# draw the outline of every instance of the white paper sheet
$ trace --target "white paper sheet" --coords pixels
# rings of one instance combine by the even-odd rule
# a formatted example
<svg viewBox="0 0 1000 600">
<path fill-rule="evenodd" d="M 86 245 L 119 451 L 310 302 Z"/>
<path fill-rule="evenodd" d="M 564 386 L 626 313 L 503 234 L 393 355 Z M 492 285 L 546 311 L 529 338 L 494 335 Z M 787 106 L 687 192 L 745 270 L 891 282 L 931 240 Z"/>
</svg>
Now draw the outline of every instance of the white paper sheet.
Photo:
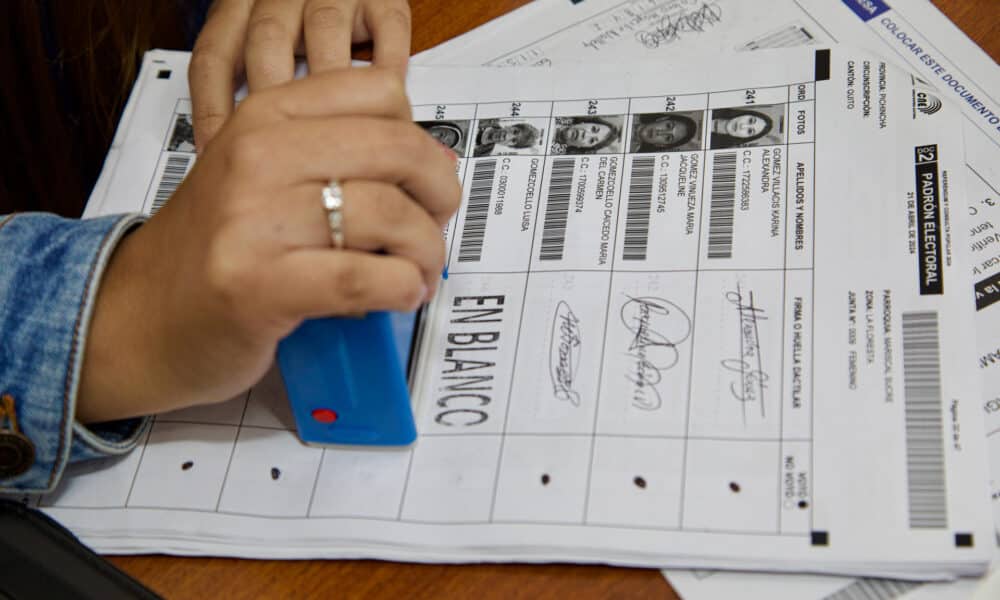
<svg viewBox="0 0 1000 600">
<path fill-rule="evenodd" d="M 844 577 L 763 573 L 669 570 L 664 573 L 677 592 L 687 600 L 727 597 L 739 592 L 743 597 L 779 600 L 795 600 L 807 598 L 838 600 L 902 598 L 906 600 L 941 599 L 994 598 L 1000 588 L 1000 572 L 995 569 L 989 582 L 965 579 L 956 582 L 916 585 L 910 582 L 874 579 L 852 580 Z M 989 482 L 994 514 L 1000 511 L 1000 439 L 1000 425 L 997 421 L 997 414 L 1000 410 L 1000 369 L 996 368 L 996 361 L 1000 354 L 997 342 L 1000 336 L 988 334 L 1000 332 L 1000 305 L 983 305 L 976 313 L 978 331 L 988 333 L 977 336 L 978 364 L 983 378 L 985 394 L 984 413 L 988 429 L 988 453 L 991 458 Z M 1000 229 L 1000 196 L 970 169 L 967 179 L 970 204 L 969 241 L 975 280 L 981 280 L 983 274 L 997 278 L 997 233 Z M 979 286 L 978 298 L 981 303 L 990 301 L 994 292 Z M 994 565 L 1000 564 L 1000 550 L 994 554 Z"/>
<path fill-rule="evenodd" d="M 621 61 L 641 57 L 677 61 L 704 51 L 737 50 L 819 43 L 834 39 L 866 46 L 886 54 L 952 94 L 966 112 L 966 138 L 970 157 L 968 169 L 972 222 L 969 231 L 978 308 L 977 317 L 979 364 L 984 380 L 984 409 L 992 455 L 1000 458 L 1000 375 L 997 358 L 1000 354 L 1000 310 L 993 306 L 1000 270 L 996 249 L 997 166 L 1000 158 L 996 143 L 996 99 L 1000 89 L 1000 77 L 994 63 L 929 3 L 922 0 L 892 2 L 892 8 L 881 2 L 769 2 L 764 12 L 759 3 L 727 1 L 710 2 L 646 1 L 572 4 L 555 0 L 540 0 L 415 58 L 421 64 L 444 64 L 549 65 L 581 60 Z M 700 573 L 671 572 L 671 580 L 686 597 L 720 597 L 726 589 L 773 598 L 824 597 L 842 588 L 844 597 L 895 597 L 906 589 L 893 582 L 864 581 L 852 583 L 839 578 L 777 577 L 772 574 Z M 939 585 L 911 592 L 907 598 L 933 593 L 935 597 L 967 597 L 973 584 L 957 583 L 947 590 Z M 1000 521 L 1000 459 L 991 464 L 990 486 L 998 525 Z"/>
<path fill-rule="evenodd" d="M 417 120 L 458 132 L 466 201 L 450 230 L 450 274 L 432 309 L 414 396 L 422 438 L 410 452 L 307 449 L 295 440 L 277 373 L 232 402 L 159 416 L 142 449 L 102 469 L 83 466 L 41 505 L 99 550 L 292 557 L 370 556 L 427 561 L 519 560 L 854 572 L 927 578 L 982 571 L 988 560 L 992 530 L 981 482 L 985 456 L 973 366 L 968 268 L 951 240 L 966 227 L 958 114 L 948 106 L 930 116 L 912 109 L 916 81 L 873 58 L 852 54 L 853 68 L 884 80 L 885 110 L 868 116 L 844 102 L 849 60 L 835 50 L 829 80 L 816 81 L 816 58 L 812 50 L 737 59 L 706 76 L 707 65 L 545 71 L 413 70 L 409 87 Z M 127 125 L 87 214 L 154 208 L 189 167 L 183 54 L 154 52 L 147 58 Z M 936 270 L 921 262 L 908 236 L 918 236 L 916 173 L 937 186 L 935 230 Z M 921 354 L 913 333 L 939 339 L 943 396 L 919 400 L 929 388 L 902 366 Z M 742 148 L 706 132 L 735 118 L 728 108 L 750 106 L 771 125 L 759 141 Z M 690 116 L 698 135 L 678 148 L 647 153 L 651 131 L 669 114 Z M 600 133 L 615 132 L 601 152 L 581 156 L 567 152 L 589 113 L 602 116 Z M 518 148 L 487 140 L 486 130 L 514 125 L 534 129 L 534 142 Z M 928 470 L 906 447 L 928 443 L 936 460 Z M 917 293 L 937 276 L 948 282 L 941 295 Z M 947 420 L 922 428 L 916 412 L 925 409 Z M 930 492 L 907 486 L 907 469 L 928 481 Z"/>
</svg>

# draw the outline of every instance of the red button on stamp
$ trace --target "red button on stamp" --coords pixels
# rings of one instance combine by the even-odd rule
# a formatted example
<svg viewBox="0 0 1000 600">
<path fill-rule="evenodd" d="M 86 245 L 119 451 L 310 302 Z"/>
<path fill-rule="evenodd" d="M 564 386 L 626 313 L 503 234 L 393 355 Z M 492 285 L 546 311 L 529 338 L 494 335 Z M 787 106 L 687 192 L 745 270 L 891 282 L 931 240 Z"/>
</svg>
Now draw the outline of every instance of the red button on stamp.
<svg viewBox="0 0 1000 600">
<path fill-rule="evenodd" d="M 317 421 L 321 423 L 327 424 L 335 422 L 337 420 L 338 416 L 336 412 L 332 410 L 324 408 L 320 408 L 318 409 L 314 409 L 311 413 L 312 417 Z"/>
</svg>

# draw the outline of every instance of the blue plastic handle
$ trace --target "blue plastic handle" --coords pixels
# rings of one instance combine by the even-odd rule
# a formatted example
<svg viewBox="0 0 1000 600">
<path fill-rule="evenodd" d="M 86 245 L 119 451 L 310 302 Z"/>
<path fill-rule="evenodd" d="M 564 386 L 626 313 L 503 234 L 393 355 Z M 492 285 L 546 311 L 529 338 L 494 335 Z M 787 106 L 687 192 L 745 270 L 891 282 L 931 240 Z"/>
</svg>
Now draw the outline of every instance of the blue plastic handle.
<svg viewBox="0 0 1000 600">
<path fill-rule="evenodd" d="M 306 443 L 321 445 L 405 446 L 413 443 L 417 436 L 407 384 L 406 371 L 417 313 L 397 313 L 375 312 L 361 318 L 325 318 L 306 321 L 278 345 L 278 362 L 295 419 L 299 437 Z"/>
</svg>

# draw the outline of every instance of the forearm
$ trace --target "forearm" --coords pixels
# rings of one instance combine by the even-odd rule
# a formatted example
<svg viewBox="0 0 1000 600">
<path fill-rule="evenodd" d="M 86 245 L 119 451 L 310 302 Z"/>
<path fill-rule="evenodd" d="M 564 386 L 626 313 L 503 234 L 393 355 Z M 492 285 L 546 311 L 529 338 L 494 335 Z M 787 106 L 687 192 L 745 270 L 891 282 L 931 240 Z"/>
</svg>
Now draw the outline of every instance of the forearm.
<svg viewBox="0 0 1000 600">
<path fill-rule="evenodd" d="M 41 214 L 24 214 L 0 219 L 0 392 L 13 398 L 18 428 L 34 448 L 29 461 L 16 465 L 0 465 L 0 490 L 48 491 L 54 487 L 68 461 L 125 452 L 133 446 L 142 431 L 142 421 L 121 422 L 85 428 L 76 421 L 77 399 L 85 345 L 99 284 L 113 250 L 123 236 L 143 219 L 135 216 L 118 216 L 84 221 L 68 220 Z"/>
</svg>

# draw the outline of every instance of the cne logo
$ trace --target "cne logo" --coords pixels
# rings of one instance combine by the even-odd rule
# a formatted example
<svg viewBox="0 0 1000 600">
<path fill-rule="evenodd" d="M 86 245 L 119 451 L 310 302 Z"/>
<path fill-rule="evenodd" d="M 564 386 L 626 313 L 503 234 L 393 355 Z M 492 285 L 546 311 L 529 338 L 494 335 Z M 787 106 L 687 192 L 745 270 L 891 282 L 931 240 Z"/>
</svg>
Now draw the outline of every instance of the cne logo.
<svg viewBox="0 0 1000 600">
<path fill-rule="evenodd" d="M 942 102 L 937 97 L 930 93 L 925 91 L 917 91 L 915 101 L 916 105 L 916 109 L 927 115 L 933 114 L 939 111 L 942 106 Z"/>
</svg>

